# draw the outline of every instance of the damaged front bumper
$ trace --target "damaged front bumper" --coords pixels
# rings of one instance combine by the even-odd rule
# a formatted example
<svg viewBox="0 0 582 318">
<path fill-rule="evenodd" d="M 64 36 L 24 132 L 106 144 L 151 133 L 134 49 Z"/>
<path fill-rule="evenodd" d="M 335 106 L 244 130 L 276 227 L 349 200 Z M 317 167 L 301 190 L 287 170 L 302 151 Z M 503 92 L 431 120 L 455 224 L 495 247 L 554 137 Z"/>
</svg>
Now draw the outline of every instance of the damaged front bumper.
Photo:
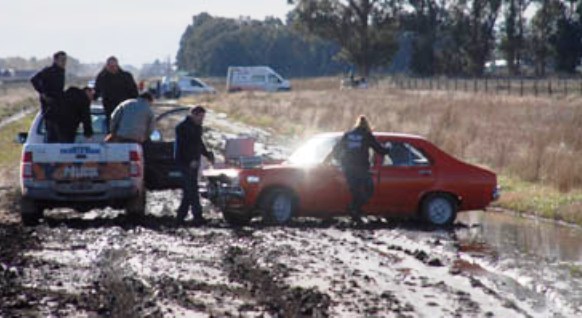
<svg viewBox="0 0 582 318">
<path fill-rule="evenodd" d="M 209 181 L 203 191 L 201 191 L 201 195 L 211 201 L 216 206 L 223 211 L 244 212 L 248 211 L 245 201 L 245 192 L 243 188 L 237 185 L 232 185 L 232 184 L 213 181 Z"/>
</svg>

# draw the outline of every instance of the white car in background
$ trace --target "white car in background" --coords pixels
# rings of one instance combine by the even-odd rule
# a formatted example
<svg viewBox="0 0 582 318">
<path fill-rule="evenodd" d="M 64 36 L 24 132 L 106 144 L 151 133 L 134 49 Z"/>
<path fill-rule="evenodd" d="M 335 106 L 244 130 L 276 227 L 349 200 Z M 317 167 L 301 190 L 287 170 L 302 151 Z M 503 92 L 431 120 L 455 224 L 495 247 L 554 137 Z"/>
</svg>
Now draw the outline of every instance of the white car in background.
<svg viewBox="0 0 582 318">
<path fill-rule="evenodd" d="M 161 91 L 162 96 L 169 98 L 176 98 L 185 96 L 189 95 L 204 94 L 212 94 L 216 93 L 215 88 L 207 84 L 200 79 L 193 76 L 187 75 L 177 75 L 175 76 L 166 76 L 162 78 L 161 86 L 162 92 Z"/>
<path fill-rule="evenodd" d="M 289 81 L 285 79 L 271 68 L 267 66 L 232 66 L 228 68 L 226 81 L 227 91 L 232 92 L 248 90 L 255 90 L 272 92 L 281 91 L 287 91 L 291 90 L 291 85 Z"/>
</svg>

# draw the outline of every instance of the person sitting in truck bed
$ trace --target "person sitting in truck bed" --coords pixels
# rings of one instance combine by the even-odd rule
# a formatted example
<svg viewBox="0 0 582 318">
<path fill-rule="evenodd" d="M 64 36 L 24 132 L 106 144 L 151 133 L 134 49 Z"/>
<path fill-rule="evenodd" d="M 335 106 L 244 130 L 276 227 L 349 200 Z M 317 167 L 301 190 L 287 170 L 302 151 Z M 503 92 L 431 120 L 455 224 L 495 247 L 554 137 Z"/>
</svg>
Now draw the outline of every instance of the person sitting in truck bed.
<svg viewBox="0 0 582 318">
<path fill-rule="evenodd" d="M 155 123 L 154 114 L 150 107 L 153 102 L 153 95 L 148 92 L 144 92 L 136 99 L 129 99 L 119 104 L 112 113 L 110 125 L 110 133 L 106 138 L 106 142 L 121 142 L 138 143 L 142 144 L 147 141 L 154 128 Z"/>
<path fill-rule="evenodd" d="M 64 101 L 59 113 L 57 120 L 58 128 L 60 132 L 58 136 L 62 139 L 58 142 L 67 143 L 74 143 L 79 125 L 81 122 L 83 126 L 83 135 L 88 139 L 92 138 L 93 132 L 90 111 L 90 107 L 93 96 L 93 90 L 89 87 L 85 87 L 82 89 L 71 85 L 64 93 Z"/>
</svg>

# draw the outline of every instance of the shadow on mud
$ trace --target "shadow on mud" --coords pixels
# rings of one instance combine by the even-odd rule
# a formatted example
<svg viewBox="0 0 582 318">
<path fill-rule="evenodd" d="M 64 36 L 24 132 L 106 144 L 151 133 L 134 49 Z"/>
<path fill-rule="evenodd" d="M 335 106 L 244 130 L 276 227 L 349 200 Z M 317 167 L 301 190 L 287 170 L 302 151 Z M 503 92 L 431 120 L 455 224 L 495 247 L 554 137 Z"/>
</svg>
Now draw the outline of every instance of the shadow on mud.
<svg viewBox="0 0 582 318">
<path fill-rule="evenodd" d="M 284 225 L 276 225 L 265 223 L 259 218 L 252 221 L 249 225 L 236 227 L 230 225 L 221 218 L 209 218 L 207 223 L 201 226 L 194 224 L 191 220 L 178 224 L 174 216 L 166 216 L 146 215 L 138 218 L 121 214 L 114 217 L 98 217 L 89 219 L 77 217 L 70 217 L 66 218 L 45 216 L 44 223 L 50 227 L 64 226 L 70 228 L 83 230 L 96 228 L 119 227 L 126 229 L 131 229 L 137 227 L 142 227 L 157 231 L 164 231 L 174 228 L 208 228 L 225 229 L 230 228 L 241 235 L 249 234 L 253 232 L 271 228 L 316 229 L 336 228 L 342 230 L 360 230 L 365 231 L 399 229 L 411 231 L 431 232 L 438 231 L 453 232 L 457 229 L 468 227 L 462 223 L 456 223 L 450 226 L 438 227 L 416 220 L 389 219 L 378 217 L 369 217 L 363 218 L 363 222 L 355 222 L 346 217 L 327 218 L 323 219 L 315 218 L 297 218 Z"/>
</svg>

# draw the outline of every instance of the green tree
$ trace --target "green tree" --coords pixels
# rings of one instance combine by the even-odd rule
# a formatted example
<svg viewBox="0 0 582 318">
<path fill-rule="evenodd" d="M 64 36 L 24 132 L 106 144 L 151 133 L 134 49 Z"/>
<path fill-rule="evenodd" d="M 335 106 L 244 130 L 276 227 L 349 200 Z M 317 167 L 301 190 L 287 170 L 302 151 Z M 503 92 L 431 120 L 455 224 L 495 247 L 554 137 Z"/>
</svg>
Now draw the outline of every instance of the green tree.
<svg viewBox="0 0 582 318">
<path fill-rule="evenodd" d="M 530 49 L 533 54 L 536 75 L 541 76 L 545 76 L 546 72 L 546 67 L 551 58 L 555 56 L 555 49 L 551 44 L 550 39 L 558 32 L 558 24 L 562 14 L 563 9 L 561 0 L 539 0 L 540 7 L 536 12 L 531 21 Z"/>
<path fill-rule="evenodd" d="M 554 47 L 555 57 L 555 65 L 556 71 L 571 74 L 575 73 L 578 64 L 582 55 L 582 25 L 580 15 L 582 8 L 582 2 L 575 0 L 563 1 L 561 8 L 561 13 L 558 19 L 556 33 L 550 37 L 550 44 Z"/>
<path fill-rule="evenodd" d="M 447 1 L 443 0 L 408 0 L 408 4 L 413 9 L 410 11 L 404 11 L 402 15 L 402 30 L 408 31 L 412 31 L 414 35 L 411 64 L 411 68 L 416 74 L 425 75 L 432 75 L 438 71 L 438 59 L 435 51 L 439 45 L 439 37 L 443 31 L 443 26 L 448 17 L 447 8 Z"/>
<path fill-rule="evenodd" d="M 351 0 L 347 1 L 335 0 L 289 0 L 288 2 L 297 4 L 294 10 L 294 22 L 296 27 L 303 32 L 336 42 L 340 45 L 341 49 L 337 56 L 342 60 L 356 65 L 360 74 L 367 77 L 372 67 L 385 65 L 389 62 L 397 47 L 395 37 L 397 26 L 397 15 L 400 10 L 400 0 Z"/>
<path fill-rule="evenodd" d="M 531 0 L 505 0 L 504 18 L 500 48 L 508 64 L 509 74 L 516 75 L 520 73 L 520 66 L 523 58 L 525 39 L 525 28 L 526 24 L 525 13 L 531 2 Z"/>
<path fill-rule="evenodd" d="M 339 50 L 338 44 L 314 38 L 306 38 L 298 32 L 278 19 L 269 17 L 263 21 L 253 20 L 249 18 L 230 19 L 211 16 L 205 13 L 193 17 L 193 23 L 187 27 L 182 37 L 176 59 L 178 68 L 182 70 L 193 71 L 201 75 L 224 76 L 229 66 L 238 65 L 268 65 L 279 71 L 286 76 L 308 76 L 334 74 L 342 70 L 346 66 L 331 59 Z"/>
</svg>

